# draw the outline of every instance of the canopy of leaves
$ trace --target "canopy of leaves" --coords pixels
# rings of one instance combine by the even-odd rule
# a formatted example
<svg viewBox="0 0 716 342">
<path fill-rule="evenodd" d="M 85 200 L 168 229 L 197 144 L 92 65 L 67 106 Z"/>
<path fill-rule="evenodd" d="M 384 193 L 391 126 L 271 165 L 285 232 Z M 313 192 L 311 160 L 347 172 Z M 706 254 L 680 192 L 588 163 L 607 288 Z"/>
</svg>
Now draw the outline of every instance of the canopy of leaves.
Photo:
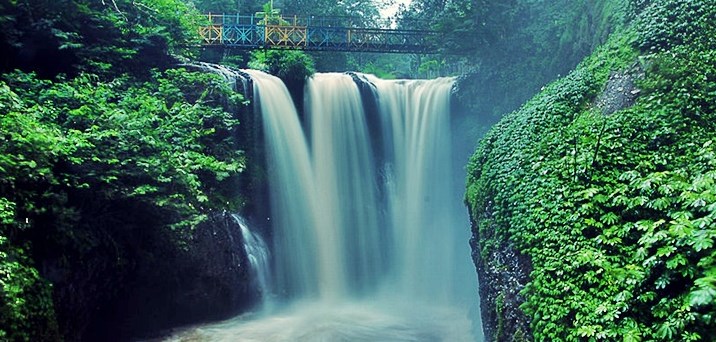
<svg viewBox="0 0 716 342">
<path fill-rule="evenodd" d="M 620 0 L 595 1 L 583 0 L 564 0 L 542 1 L 520 0 L 499 1 L 495 0 L 415 0 L 399 14 L 401 27 L 418 29 L 432 29 L 438 31 L 437 45 L 443 48 L 437 62 L 460 65 L 463 76 L 459 81 L 458 100 L 486 121 L 492 123 L 507 113 L 517 108 L 549 82 L 568 72 L 608 37 L 609 33 L 626 21 L 629 12 L 627 2 Z"/>
<path fill-rule="evenodd" d="M 0 5 L 0 48 L 3 52 L 0 62 L 0 71 L 5 72 L 18 68 L 28 71 L 34 71 L 44 78 L 61 73 L 75 74 L 80 71 L 103 73 L 110 71 L 116 73 L 129 71 L 140 72 L 156 66 L 165 66 L 170 62 L 169 53 L 179 53 L 178 48 L 199 39 L 195 33 L 200 18 L 194 9 L 181 0 L 108 0 L 104 1 L 82 0 L 62 0 L 58 1 L 40 0 L 1 0 Z"/>
<path fill-rule="evenodd" d="M 282 13 L 289 15 L 309 15 L 324 16 L 361 18 L 367 21 L 375 19 L 379 16 L 378 10 L 381 5 L 385 6 L 385 2 L 378 2 L 370 0 L 340 1 L 328 0 L 285 0 L 274 3 L 275 7 L 281 9 Z"/>
<path fill-rule="evenodd" d="M 139 236 L 161 236 L 161 240 L 178 245 L 211 210 L 239 210 L 244 203 L 236 183 L 246 163 L 239 141 L 237 115 L 226 110 L 240 108 L 244 101 L 220 76 L 170 68 L 197 38 L 198 12 L 187 2 L 180 0 L 58 0 L 0 0 L 0 201 L 0 340 L 47 341 L 63 338 L 80 339 L 90 314 L 106 303 L 120 288 L 107 285 L 122 280 L 137 264 L 136 255 L 127 250 L 136 247 Z M 61 282 L 73 282 L 71 298 L 59 294 Z M 98 260 L 100 276 L 81 267 L 91 260 Z M 55 282 L 54 292 L 44 277 Z"/>
<path fill-rule="evenodd" d="M 51 295 L 51 289 L 46 282 L 40 276 L 22 249 L 9 245 L 6 237 L 0 235 L 0 300 L 0 339 L 8 341 L 55 341 L 59 339 L 58 330 Z M 4 208 L 0 208 L 0 215 L 7 215 L 11 213 Z"/>
<path fill-rule="evenodd" d="M 194 0 L 193 2 L 198 10 L 202 13 L 225 13 L 234 14 L 239 13 L 243 15 L 249 15 L 261 11 L 266 1 L 260 0 Z"/>
</svg>

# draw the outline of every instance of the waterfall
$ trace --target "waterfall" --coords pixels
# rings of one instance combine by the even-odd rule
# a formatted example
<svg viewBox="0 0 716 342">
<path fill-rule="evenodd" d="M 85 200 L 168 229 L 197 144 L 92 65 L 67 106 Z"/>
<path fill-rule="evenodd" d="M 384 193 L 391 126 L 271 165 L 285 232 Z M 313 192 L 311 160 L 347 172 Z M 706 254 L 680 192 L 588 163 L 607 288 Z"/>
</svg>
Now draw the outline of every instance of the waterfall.
<svg viewBox="0 0 716 342">
<path fill-rule="evenodd" d="M 318 282 L 320 267 L 319 260 L 330 258 L 319 250 L 317 231 L 310 229 L 317 226 L 317 207 L 314 180 L 309 156 L 309 147 L 301 126 L 296 109 L 288 91 L 280 79 L 259 71 L 245 70 L 254 80 L 254 100 L 263 117 L 269 171 L 274 235 L 274 246 L 273 250 L 275 255 L 277 290 L 290 297 L 314 295 L 319 295 L 319 286 L 328 286 Z"/>
<path fill-rule="evenodd" d="M 387 178 L 385 184 L 389 195 L 388 204 L 391 220 L 391 228 L 394 236 L 395 290 L 434 302 L 442 303 L 464 301 L 466 297 L 473 296 L 476 285 L 470 259 L 469 249 L 465 246 L 469 238 L 469 230 L 461 199 L 461 190 L 453 181 L 453 171 L 449 109 L 453 79 L 387 81 L 370 75 L 358 75 L 375 87 L 381 119 L 383 148 L 385 157 L 384 174 Z M 470 286 L 461 286 L 462 291 L 456 291 L 460 281 Z"/>
<path fill-rule="evenodd" d="M 255 70 L 241 70 L 252 78 L 256 111 L 262 115 L 270 190 L 272 237 L 272 272 L 269 286 L 284 305 L 257 317 L 247 317 L 195 330 L 189 339 L 231 341 L 238 337 L 250 341 L 481 341 L 477 313 L 477 278 L 473 267 L 468 243 L 470 236 L 469 221 L 462 205 L 462 188 L 453 180 L 455 173 L 449 110 L 453 79 L 419 80 L 382 80 L 370 75 L 329 73 L 312 75 L 305 87 L 305 114 L 300 118 L 286 86 L 276 77 Z M 377 106 L 364 107 L 366 96 L 372 96 Z M 372 95 L 360 92 L 358 83 L 372 89 Z"/>
<path fill-rule="evenodd" d="M 306 112 L 309 116 L 311 131 L 312 160 L 315 183 L 315 193 L 318 197 L 317 232 L 319 249 L 328 248 L 321 257 L 330 263 L 319 282 L 330 283 L 327 278 L 337 278 L 336 287 L 325 289 L 329 296 L 358 294 L 375 286 L 384 265 L 383 255 L 387 247 L 382 241 L 378 217 L 380 209 L 377 194 L 377 185 L 374 173 L 375 165 L 359 89 L 349 74 L 317 74 L 308 81 L 306 97 Z"/>
<path fill-rule="evenodd" d="M 264 301 L 271 295 L 270 285 L 271 277 L 270 273 L 269 252 L 268 247 L 260 235 L 250 230 L 248 225 L 245 220 L 238 215 L 231 215 L 237 223 L 239 225 L 244 243 L 244 249 L 250 264 L 252 275 Z"/>
</svg>

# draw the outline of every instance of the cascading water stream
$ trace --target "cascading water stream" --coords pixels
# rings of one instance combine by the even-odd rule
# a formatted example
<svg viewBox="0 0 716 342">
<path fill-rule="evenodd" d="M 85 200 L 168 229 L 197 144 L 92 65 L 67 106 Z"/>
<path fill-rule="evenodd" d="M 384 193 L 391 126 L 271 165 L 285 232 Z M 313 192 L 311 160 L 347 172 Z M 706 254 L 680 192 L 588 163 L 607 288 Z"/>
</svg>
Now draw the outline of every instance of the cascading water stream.
<svg viewBox="0 0 716 342">
<path fill-rule="evenodd" d="M 455 188 L 452 176 L 453 164 L 452 159 L 449 102 L 453 79 L 387 81 L 370 75 L 358 75 L 374 86 L 380 109 L 385 160 L 384 171 L 390 181 L 386 186 L 389 194 L 388 204 L 393 234 L 396 238 L 394 246 L 394 290 L 439 303 L 461 302 L 474 295 L 476 283 L 466 242 L 469 238 L 464 216 L 459 188 Z M 463 291 L 456 291 L 455 283 L 463 283 Z"/>
<path fill-rule="evenodd" d="M 306 89 L 306 112 L 310 118 L 312 160 L 318 205 L 316 233 L 320 240 L 315 242 L 332 250 L 324 254 L 330 264 L 318 282 L 329 283 L 327 278 L 337 278 L 334 288 L 324 288 L 324 293 L 334 298 L 337 293 L 343 296 L 356 295 L 374 287 L 382 274 L 385 262 L 384 254 L 388 246 L 383 242 L 378 216 L 380 212 L 375 175 L 375 165 L 359 89 L 348 74 L 317 74 L 309 80 Z"/>
<path fill-rule="evenodd" d="M 252 273 L 262 297 L 265 301 L 271 293 L 270 284 L 271 280 L 270 269 L 269 251 L 268 247 L 260 235 L 250 230 L 246 221 L 238 215 L 231 215 L 239 226 L 241 230 L 242 237 L 244 242 L 244 249 L 250 264 Z"/>
<path fill-rule="evenodd" d="M 268 159 L 274 232 L 274 253 L 276 261 L 276 287 L 279 293 L 291 297 L 317 295 L 321 286 L 330 286 L 318 282 L 319 272 L 326 273 L 325 262 L 320 265 L 319 260 L 329 259 L 330 252 L 320 249 L 319 240 L 312 227 L 317 227 L 315 187 L 308 145 L 300 123 L 296 109 L 288 91 L 280 79 L 259 71 L 245 70 L 254 80 L 254 98 L 257 106 L 262 114 Z M 336 279 L 328 278 L 329 282 Z"/>
<path fill-rule="evenodd" d="M 477 282 L 469 251 L 469 224 L 462 205 L 461 190 L 454 185 L 449 110 L 453 79 L 385 81 L 369 75 L 353 75 L 371 88 L 378 105 L 377 113 L 368 113 L 355 78 L 346 74 L 315 74 L 306 84 L 304 126 L 298 115 L 287 89 L 278 78 L 254 70 L 244 70 L 254 81 L 254 102 L 262 115 L 270 181 L 273 240 L 273 272 L 270 287 L 283 301 L 283 308 L 254 317 L 245 317 L 193 330 L 183 337 L 201 340 L 288 341 L 481 341 L 477 313 Z"/>
</svg>

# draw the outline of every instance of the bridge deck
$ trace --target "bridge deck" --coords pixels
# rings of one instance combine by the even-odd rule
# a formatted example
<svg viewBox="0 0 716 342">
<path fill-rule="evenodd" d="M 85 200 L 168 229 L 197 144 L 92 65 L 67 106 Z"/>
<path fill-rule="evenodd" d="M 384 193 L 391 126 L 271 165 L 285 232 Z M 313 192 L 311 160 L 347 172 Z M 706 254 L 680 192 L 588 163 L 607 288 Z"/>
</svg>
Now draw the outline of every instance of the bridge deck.
<svg viewBox="0 0 716 342">
<path fill-rule="evenodd" d="M 272 49 L 286 49 L 338 51 L 407 53 L 435 53 L 437 49 L 434 44 L 435 32 L 427 30 L 410 30 L 389 28 L 388 25 L 381 27 L 376 23 L 361 23 L 352 18 L 291 17 L 277 16 L 268 17 L 262 16 L 231 14 L 206 14 L 209 24 L 200 28 L 199 32 L 204 46 L 215 46 L 232 48 L 255 49 L 261 48 Z"/>
</svg>

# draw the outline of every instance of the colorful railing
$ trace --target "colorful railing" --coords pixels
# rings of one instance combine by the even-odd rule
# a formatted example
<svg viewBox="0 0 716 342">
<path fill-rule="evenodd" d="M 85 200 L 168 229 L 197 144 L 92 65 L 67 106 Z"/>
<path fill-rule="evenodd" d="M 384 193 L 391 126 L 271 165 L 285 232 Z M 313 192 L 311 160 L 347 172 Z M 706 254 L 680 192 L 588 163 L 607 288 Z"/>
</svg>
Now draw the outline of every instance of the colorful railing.
<svg viewBox="0 0 716 342">
<path fill-rule="evenodd" d="M 415 53 L 436 53 L 435 32 L 427 30 L 413 30 L 392 28 L 395 23 L 374 21 L 365 22 L 351 18 L 343 18 L 271 16 L 272 17 L 234 14 L 207 14 L 206 18 L 209 24 L 200 28 L 199 32 L 204 46 L 218 46 L 234 48 L 256 49 L 260 48 L 271 49 L 290 49 L 336 51 Z"/>
</svg>

